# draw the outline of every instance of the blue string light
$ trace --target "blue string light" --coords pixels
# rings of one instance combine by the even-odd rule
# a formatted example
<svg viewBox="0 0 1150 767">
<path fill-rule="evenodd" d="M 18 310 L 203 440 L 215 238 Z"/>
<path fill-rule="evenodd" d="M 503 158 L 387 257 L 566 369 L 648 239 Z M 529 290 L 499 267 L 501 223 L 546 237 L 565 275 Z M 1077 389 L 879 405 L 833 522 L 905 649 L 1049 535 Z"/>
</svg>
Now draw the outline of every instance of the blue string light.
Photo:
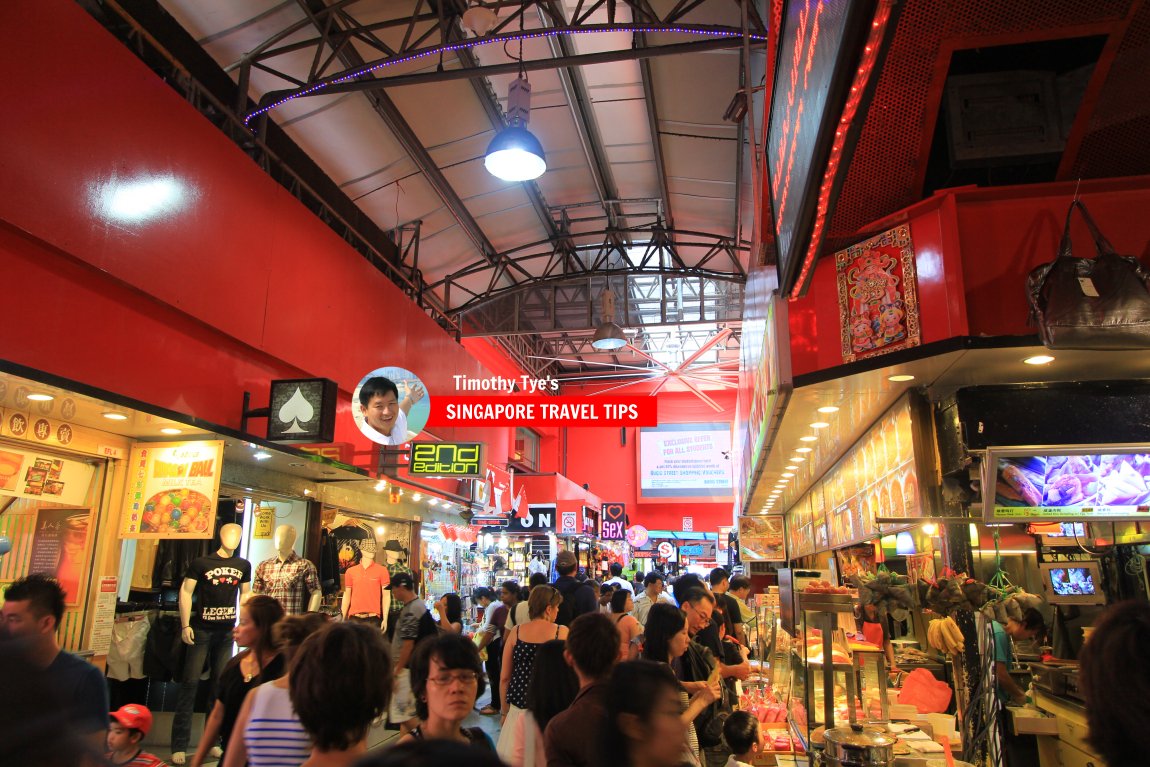
<svg viewBox="0 0 1150 767">
<path fill-rule="evenodd" d="M 412 61 L 429 56 L 496 43 L 513 42 L 526 39 L 537 39 L 569 34 L 589 34 L 610 33 L 622 31 L 649 33 L 670 33 L 691 34 L 715 37 L 731 38 L 742 36 L 732 32 L 693 28 L 671 27 L 643 27 L 645 28 L 607 29 L 586 29 L 582 30 L 560 29 L 487 39 L 480 39 L 440 46 L 396 59 L 392 59 L 367 66 L 333 80 L 317 83 L 308 88 L 285 97 L 265 107 L 253 111 L 244 118 L 245 125 L 255 118 L 300 97 L 311 95 L 332 85 L 351 81 L 361 76 L 387 67 Z M 749 34 L 749 39 L 759 42 L 767 42 L 767 35 Z"/>
</svg>

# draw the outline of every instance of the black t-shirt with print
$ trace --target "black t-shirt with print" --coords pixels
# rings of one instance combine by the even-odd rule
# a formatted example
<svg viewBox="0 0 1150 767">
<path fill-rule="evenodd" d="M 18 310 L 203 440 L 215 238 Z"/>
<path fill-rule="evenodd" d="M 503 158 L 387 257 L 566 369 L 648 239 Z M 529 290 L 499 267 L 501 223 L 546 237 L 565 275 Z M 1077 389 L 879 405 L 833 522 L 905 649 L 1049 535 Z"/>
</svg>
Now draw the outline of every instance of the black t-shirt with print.
<svg viewBox="0 0 1150 767">
<path fill-rule="evenodd" d="M 194 560 L 187 570 L 186 578 L 195 580 L 197 584 L 194 596 L 193 622 L 199 625 L 214 628 L 235 625 L 238 615 L 237 603 L 241 584 L 251 582 L 251 564 L 246 560 L 237 556 L 225 558 L 215 553 Z"/>
</svg>

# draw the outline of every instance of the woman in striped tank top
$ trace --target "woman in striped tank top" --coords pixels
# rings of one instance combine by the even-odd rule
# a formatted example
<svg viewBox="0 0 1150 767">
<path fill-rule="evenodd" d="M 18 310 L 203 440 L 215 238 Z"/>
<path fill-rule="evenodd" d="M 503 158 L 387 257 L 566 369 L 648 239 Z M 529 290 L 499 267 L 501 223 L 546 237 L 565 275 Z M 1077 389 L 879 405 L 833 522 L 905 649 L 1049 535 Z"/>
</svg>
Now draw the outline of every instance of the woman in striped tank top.
<svg viewBox="0 0 1150 767">
<path fill-rule="evenodd" d="M 234 730 L 240 737 L 233 738 L 226 753 L 223 767 L 299 767 L 311 754 L 311 741 L 294 712 L 289 696 L 289 671 L 283 677 L 256 687 L 246 697 Z M 273 633 L 277 647 L 290 667 L 290 661 L 306 637 L 326 626 L 327 618 L 318 612 L 286 617 L 274 626 Z"/>
</svg>

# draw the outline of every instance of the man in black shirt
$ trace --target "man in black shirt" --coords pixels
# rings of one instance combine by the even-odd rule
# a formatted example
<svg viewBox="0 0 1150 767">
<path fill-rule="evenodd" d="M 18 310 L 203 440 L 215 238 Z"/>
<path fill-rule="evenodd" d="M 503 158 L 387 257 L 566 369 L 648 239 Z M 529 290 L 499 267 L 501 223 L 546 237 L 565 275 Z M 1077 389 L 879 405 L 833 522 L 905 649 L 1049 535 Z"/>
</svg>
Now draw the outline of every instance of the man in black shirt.
<svg viewBox="0 0 1150 767">
<path fill-rule="evenodd" d="M 64 726 L 61 735 L 76 734 L 82 736 L 91 756 L 85 763 L 96 764 L 103 753 L 108 725 L 109 697 L 103 674 L 94 666 L 72 654 L 61 650 L 56 638 L 56 633 L 65 609 L 65 593 L 56 580 L 48 575 L 32 574 L 13 583 L 7 590 L 2 613 L 5 629 L 9 637 L 20 642 L 30 664 L 43 672 L 43 684 L 54 699 L 63 705 L 58 721 Z M 12 689 L 5 694 L 19 695 L 21 691 Z"/>
<path fill-rule="evenodd" d="M 709 579 L 712 593 L 716 598 L 716 613 L 721 613 L 722 623 L 725 630 L 725 636 L 738 641 L 742 644 L 746 645 L 745 636 L 742 632 L 742 618 L 738 602 L 728 592 L 730 583 L 727 571 L 721 567 L 716 567 L 710 572 Z"/>
<path fill-rule="evenodd" d="M 560 606 L 557 621 L 559 625 L 570 626 L 573 620 L 581 615 L 598 611 L 598 596 L 596 590 L 586 583 L 581 583 L 574 578 L 579 565 L 575 556 L 571 551 L 562 551 L 556 556 L 555 564 L 558 577 L 553 585 L 565 599 Z"/>
</svg>

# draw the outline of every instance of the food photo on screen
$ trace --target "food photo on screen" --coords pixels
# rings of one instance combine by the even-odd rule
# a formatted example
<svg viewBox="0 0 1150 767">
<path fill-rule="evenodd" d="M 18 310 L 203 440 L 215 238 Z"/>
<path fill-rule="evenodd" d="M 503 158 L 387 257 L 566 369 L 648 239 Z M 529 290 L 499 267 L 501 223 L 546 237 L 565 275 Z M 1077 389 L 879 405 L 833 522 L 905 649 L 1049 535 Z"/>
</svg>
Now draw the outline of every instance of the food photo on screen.
<svg viewBox="0 0 1150 767">
<path fill-rule="evenodd" d="M 417 375 L 406 369 L 388 366 L 375 369 L 363 377 L 353 392 L 353 417 L 358 428 L 366 437 L 379 444 L 389 446 L 398 446 L 417 438 L 426 424 L 430 411 L 430 400 L 426 387 Z"/>
<path fill-rule="evenodd" d="M 1088 569 L 1079 567 L 1069 567 L 1067 568 L 1055 568 L 1050 570 L 1051 585 L 1054 593 L 1059 596 L 1086 595 L 1096 595 L 1094 580 Z"/>
<path fill-rule="evenodd" d="M 1004 458 L 999 461 L 996 488 L 996 502 L 1003 506 L 1053 507 L 1140 506 L 1150 503 L 1150 454 L 1114 454 L 1035 456 Z"/>
</svg>

